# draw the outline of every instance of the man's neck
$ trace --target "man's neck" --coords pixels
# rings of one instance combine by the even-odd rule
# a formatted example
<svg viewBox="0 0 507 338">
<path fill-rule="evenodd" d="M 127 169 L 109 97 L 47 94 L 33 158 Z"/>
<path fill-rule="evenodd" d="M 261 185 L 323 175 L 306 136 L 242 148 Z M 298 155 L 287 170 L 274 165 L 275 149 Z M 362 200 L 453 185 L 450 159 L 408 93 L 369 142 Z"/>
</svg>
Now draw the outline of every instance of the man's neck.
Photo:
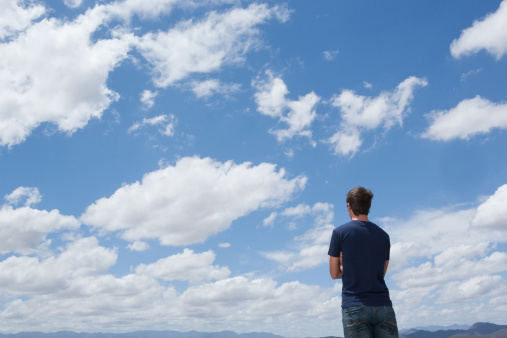
<svg viewBox="0 0 507 338">
<path fill-rule="evenodd" d="M 368 215 L 356 215 L 352 214 L 351 217 L 352 220 L 364 221 L 369 222 L 369 220 L 367 216 Z"/>
</svg>

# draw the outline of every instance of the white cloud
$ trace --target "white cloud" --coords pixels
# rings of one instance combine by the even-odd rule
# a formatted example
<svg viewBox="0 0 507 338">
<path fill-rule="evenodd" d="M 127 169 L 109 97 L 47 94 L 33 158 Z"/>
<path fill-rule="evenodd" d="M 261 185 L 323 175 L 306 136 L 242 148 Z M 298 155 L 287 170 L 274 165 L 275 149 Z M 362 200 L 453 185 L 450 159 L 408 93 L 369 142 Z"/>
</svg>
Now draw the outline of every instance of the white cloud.
<svg viewBox="0 0 507 338">
<path fill-rule="evenodd" d="M 507 270 L 507 253 L 495 251 L 489 256 L 485 256 L 488 248 L 488 243 L 479 243 L 474 245 L 463 245 L 451 247 L 434 257 L 434 263 L 428 262 L 422 264 L 418 266 L 411 267 L 394 274 L 392 278 L 397 281 L 397 285 L 402 289 L 418 287 L 427 287 L 433 285 L 438 285 L 449 281 L 462 279 L 471 276 L 476 276 L 500 272 Z M 484 257 L 477 260 L 473 260 L 477 257 Z"/>
<path fill-rule="evenodd" d="M 264 163 L 254 167 L 249 162 L 237 165 L 232 162 L 220 163 L 207 158 L 181 158 L 175 165 L 146 174 L 142 181 L 123 186 L 108 198 L 101 198 L 88 207 L 81 218 L 84 223 L 109 231 L 121 231 L 123 238 L 132 241 L 150 238 L 159 238 L 162 245 L 184 245 L 203 242 L 209 237 L 228 228 L 234 220 L 260 208 L 275 206 L 291 198 L 293 194 L 304 188 L 307 178 L 301 175 L 289 181 L 283 168 L 277 172 L 273 164 Z"/>
<path fill-rule="evenodd" d="M 297 217 L 295 218 L 302 217 L 310 213 L 311 213 L 312 209 L 309 205 L 305 204 L 301 203 L 303 204 L 300 204 L 295 207 L 291 207 L 284 209 L 282 213 L 280 213 L 284 216 L 291 217 Z"/>
<path fill-rule="evenodd" d="M 395 125 L 402 125 L 404 117 L 410 112 L 410 104 L 413 99 L 413 92 L 418 87 L 423 87 L 427 85 L 427 80 L 411 76 L 399 84 L 394 90 L 387 92 L 383 92 L 377 97 L 368 97 L 357 95 L 352 90 L 343 90 L 340 95 L 335 95 L 332 100 L 332 105 L 340 109 L 342 121 L 339 130 L 326 142 L 333 146 L 335 154 L 353 156 L 359 149 L 362 143 L 360 136 L 360 130 L 370 130 L 382 127 L 386 130 Z"/>
<path fill-rule="evenodd" d="M 339 130 L 332 136 L 327 140 L 327 143 L 331 144 L 336 155 L 348 156 L 353 157 L 357 152 L 360 148 L 363 142 L 360 136 L 360 132 L 356 128 L 352 128 L 348 130 Z"/>
<path fill-rule="evenodd" d="M 263 23 L 272 18 L 276 18 L 282 21 L 287 19 L 288 12 L 285 7 L 277 6 L 270 8 L 264 4 L 252 4 L 246 8 L 236 8 L 223 14 L 212 12 L 203 20 L 199 22 L 190 21 L 182 22 L 175 27 L 166 32 L 160 32 L 156 34 L 148 33 L 139 40 L 137 47 L 143 56 L 153 65 L 154 77 L 154 83 L 159 87 L 163 88 L 183 79 L 193 73 L 208 73 L 218 70 L 224 65 L 243 62 L 245 53 L 259 43 L 257 39 L 258 32 L 256 26 Z"/>
<path fill-rule="evenodd" d="M 336 297 L 336 290 L 325 289 L 296 282 L 283 283 L 279 285 L 271 279 L 249 279 L 245 277 L 236 277 L 190 287 L 180 294 L 171 286 L 164 287 L 155 280 L 145 275 L 129 274 L 118 279 L 111 275 L 89 276 L 77 276 L 69 280 L 69 286 L 65 293 L 35 295 L 6 302 L 0 320 L 3 329 L 8 332 L 24 330 L 43 331 L 71 330 L 76 331 L 98 331 L 106 329 L 111 332 L 141 330 L 167 330 L 168 327 L 175 330 L 221 331 L 225 321 L 229 330 L 240 332 L 258 331 L 258 327 L 262 326 L 264 330 L 294 336 L 328 332 L 330 329 L 339 331 L 340 323 L 330 324 L 329 319 L 334 318 L 341 305 Z M 302 324 L 293 325 L 296 320 Z"/>
<path fill-rule="evenodd" d="M 171 137 L 174 135 L 175 123 L 175 119 L 174 115 L 170 114 L 171 115 L 162 115 L 156 116 L 152 118 L 145 118 L 140 122 L 134 123 L 128 130 L 128 134 L 136 131 L 142 127 L 147 125 L 150 126 L 162 126 L 158 130 L 160 134 Z"/>
<path fill-rule="evenodd" d="M 145 251 L 151 247 L 145 242 L 140 241 L 136 241 L 132 243 L 130 243 L 127 247 L 128 249 L 132 251 L 139 251 L 137 252 Z"/>
<path fill-rule="evenodd" d="M 428 115 L 432 121 L 426 132 L 422 136 L 430 139 L 442 141 L 447 141 L 455 139 L 467 139 L 477 134 L 490 132 L 493 128 L 507 129 L 507 103 L 494 103 L 477 95 L 475 98 L 461 101 L 456 107 L 446 111 L 441 111 L 433 112 Z"/>
<path fill-rule="evenodd" d="M 295 237 L 293 244 L 296 248 L 291 250 L 283 250 L 271 252 L 263 252 L 262 255 L 283 265 L 285 270 L 289 272 L 298 271 L 309 269 L 324 263 L 328 258 L 327 253 L 332 231 L 334 227 L 331 223 L 335 214 L 332 212 L 333 206 L 327 203 L 316 203 L 313 207 L 303 204 L 283 210 L 279 215 L 289 219 L 298 219 L 308 215 L 313 216 L 313 227 L 306 231 L 303 235 Z"/>
<path fill-rule="evenodd" d="M 324 51 L 323 54 L 324 58 L 328 61 L 332 61 L 336 58 L 339 53 L 339 51 L 337 50 L 333 50 L 329 51 Z"/>
<path fill-rule="evenodd" d="M 81 6 L 83 0 L 64 0 L 64 4 L 68 7 L 73 8 L 77 8 Z"/>
<path fill-rule="evenodd" d="M 452 42 L 450 48 L 451 54 L 456 58 L 478 52 L 479 50 L 484 49 L 489 53 L 495 56 L 498 60 L 507 53 L 507 0 L 503 0 L 497 11 L 486 16 L 483 20 L 475 21 L 471 27 L 463 30 L 460 37 Z"/>
<path fill-rule="evenodd" d="M 223 83 L 219 80 L 214 79 L 210 79 L 200 82 L 194 81 L 190 83 L 193 91 L 197 98 L 206 98 L 211 96 L 215 94 L 220 94 L 226 97 L 230 94 L 238 91 L 241 87 L 241 85 L 236 83 L 228 84 Z"/>
<path fill-rule="evenodd" d="M 477 208 L 477 212 L 472 220 L 471 225 L 478 230 L 498 230 L 503 232 L 507 232 L 507 208 L 505 207 L 507 204 L 507 184 L 498 188 L 496 192 Z"/>
<path fill-rule="evenodd" d="M 263 226 L 273 226 L 273 224 L 277 216 L 277 212 L 272 212 L 268 217 L 263 220 Z"/>
<path fill-rule="evenodd" d="M 126 56 L 131 44 L 131 35 L 114 34 L 113 38 L 92 42 L 91 36 L 104 22 L 105 18 L 96 16 L 96 11 L 90 10 L 72 22 L 66 22 L 54 18 L 42 20 L 28 27 L 11 42 L 0 44 L 0 116 L 0 146 L 11 146 L 23 142 L 33 129 L 45 122 L 56 124 L 61 132 L 70 134 L 83 127 L 93 118 L 100 118 L 103 112 L 113 101 L 118 99 L 118 94 L 108 88 L 106 82 L 108 75 Z"/>
<path fill-rule="evenodd" d="M 452 282 L 444 286 L 440 296 L 435 303 L 465 302 L 476 299 L 485 299 L 483 298 L 499 295 L 505 295 L 507 292 L 507 287 L 504 280 L 501 276 L 479 275 L 462 282 Z"/>
<path fill-rule="evenodd" d="M 403 119 L 409 111 L 409 105 L 413 98 L 413 91 L 418 87 L 423 87 L 427 85 L 426 80 L 412 76 L 406 79 L 402 82 L 393 90 L 389 92 L 383 92 L 378 96 L 373 98 L 357 95 L 352 90 L 345 90 L 339 95 L 333 97 L 332 105 L 341 109 L 342 113 L 342 119 L 347 126 L 361 127 L 367 129 L 374 129 L 382 125 L 387 129 L 395 125 L 402 125 Z"/>
<path fill-rule="evenodd" d="M 145 109 L 149 109 L 149 108 L 153 107 L 154 103 L 155 103 L 154 100 L 157 96 L 159 91 L 153 92 L 149 90 L 144 90 L 141 95 L 140 102 L 144 105 Z"/>
<path fill-rule="evenodd" d="M 396 219 L 390 218 L 378 219 L 378 223 L 389 233 L 391 241 L 391 259 L 389 267 L 389 271 L 396 271 L 408 264 L 413 264 L 414 260 L 424 258 L 429 259 L 447 250 L 468 245 L 476 248 L 481 242 L 485 249 L 488 243 L 506 242 L 507 240 L 503 234 L 502 219 L 505 224 L 505 218 L 502 212 L 503 208 L 498 209 L 505 197 L 505 185 L 502 185 L 496 192 L 477 207 L 464 208 L 462 205 L 417 211 L 408 219 Z"/>
<path fill-rule="evenodd" d="M 278 118 L 280 122 L 286 123 L 289 129 L 281 129 L 271 130 L 270 132 L 277 136 L 278 141 L 282 142 L 297 136 L 307 137 L 311 140 L 312 136 L 312 132 L 309 128 L 316 117 L 315 106 L 321 99 L 313 91 L 301 97 L 296 101 L 290 100 L 285 97 L 289 92 L 285 84 L 281 78 L 275 77 L 270 71 L 266 71 L 267 79 L 263 80 L 257 79 L 251 83 L 257 90 L 255 97 L 259 112 L 263 114 L 274 118 Z M 311 145 L 315 146 L 314 141 Z"/>
<path fill-rule="evenodd" d="M 100 7 L 100 10 L 112 17 L 119 17 L 129 21 L 133 15 L 137 15 L 143 19 L 153 19 L 158 17 L 161 15 L 168 15 L 173 9 L 173 8 L 179 5 L 195 5 L 195 1 L 185 0 L 184 1 L 178 0 L 152 0 L 148 1 L 136 0 L 126 0 L 122 1 L 116 1 Z"/>
<path fill-rule="evenodd" d="M 479 209 L 493 201 L 498 202 L 502 200 L 503 185 L 496 193 L 477 207 L 459 205 L 437 209 L 416 211 L 411 218 L 401 220 L 390 218 L 379 219 L 379 223 L 389 233 L 391 240 L 391 259 L 387 275 L 387 281 L 400 321 L 407 327 L 420 324 L 408 315 L 415 312 L 420 313 L 433 322 L 448 325 L 456 320 L 455 314 L 459 312 L 462 322 L 488 321 L 486 313 L 498 318 L 503 315 L 498 308 L 498 304 L 506 290 L 504 274 L 507 269 L 507 253 L 498 245 L 507 241 L 500 229 L 494 227 L 485 229 L 474 225 L 473 220 Z M 392 280 L 396 286 L 390 284 Z"/>
<path fill-rule="evenodd" d="M 2 327 L 8 332 L 25 330 L 49 332 L 56 330 L 65 330 L 83 332 L 107 330 L 120 331 L 141 329 L 168 328 L 161 325 L 164 316 L 171 318 L 173 313 L 167 304 L 175 304 L 175 290 L 171 287 L 162 287 L 153 278 L 133 275 L 127 275 L 117 279 L 113 275 L 85 276 L 76 276 L 71 274 L 70 278 L 61 280 L 64 287 L 53 291 L 49 290 L 41 295 L 37 294 L 4 302 L 5 306 L 2 312 Z M 53 272 L 45 270 L 48 274 Z M 99 254 L 94 257 L 100 258 Z"/>
<path fill-rule="evenodd" d="M 286 107 L 287 102 L 285 97 L 289 92 L 286 85 L 281 78 L 275 76 L 269 71 L 265 73 L 268 77 L 268 81 L 262 81 L 258 80 L 253 82 L 252 85 L 258 90 L 255 94 L 255 99 L 258 107 L 257 110 L 263 114 L 275 118 L 281 118 L 283 115 L 283 111 Z"/>
<path fill-rule="evenodd" d="M 52 211 L 32 209 L 28 206 L 41 200 L 37 188 L 30 188 L 20 187 L 6 197 L 8 201 L 18 203 L 20 198 L 24 196 L 27 197 L 24 207 L 14 208 L 10 205 L 3 205 L 0 209 L 0 239 L 0 253 L 3 254 L 11 252 L 26 254 L 37 252 L 40 246 L 47 244 L 46 237 L 51 232 L 69 229 L 76 229 L 80 226 L 80 222 L 73 216 L 69 216 L 61 215 L 58 210 L 50 210 Z M 28 189 L 28 191 L 20 193 L 22 189 Z"/>
<path fill-rule="evenodd" d="M 43 5 L 32 2 L 28 3 L 22 0 L 0 0 L 0 7 L 2 10 L 0 13 L 0 40 L 4 39 L 24 30 L 31 25 L 33 21 L 39 18 L 46 13 L 46 9 Z"/>
<path fill-rule="evenodd" d="M 171 256 L 161 259 L 154 263 L 148 265 L 144 264 L 139 265 L 136 269 L 136 274 L 141 275 L 146 275 L 166 281 L 172 281 L 176 280 L 193 282 L 193 283 L 212 280 L 219 280 L 228 278 L 230 274 L 230 270 L 226 267 L 212 266 L 215 256 L 214 252 L 210 250 L 200 253 L 196 253 L 189 249 L 185 249 L 182 253 Z"/>
<path fill-rule="evenodd" d="M 268 317 L 267 325 L 281 328 L 285 327 L 284 331 L 295 332 L 290 329 L 291 325 L 287 326 L 294 319 L 308 317 L 328 300 L 324 293 L 318 287 L 305 285 L 298 282 L 285 283 L 279 286 L 272 279 L 259 279 L 249 280 L 244 277 L 236 277 L 218 281 L 212 284 L 208 284 L 190 288 L 182 294 L 181 299 L 187 311 L 192 311 L 201 318 L 208 320 L 228 318 L 228 322 L 234 322 L 239 328 L 248 322 L 265 321 Z M 333 304 L 333 308 L 339 309 L 339 302 Z M 204 308 L 202 304 L 208 304 Z M 240 328 L 240 332 L 245 330 Z"/>
<path fill-rule="evenodd" d="M 0 262 L 0 284 L 2 292 L 28 294 L 65 293 L 70 285 L 71 280 L 78 277 L 91 276 L 105 272 L 110 267 L 116 263 L 117 255 L 114 250 L 107 249 L 99 246 L 96 237 L 78 239 L 74 242 L 69 244 L 64 252 L 57 256 L 51 256 L 42 260 L 36 257 L 30 257 L 24 256 L 20 257 L 12 256 Z"/>
<path fill-rule="evenodd" d="M 449 248 L 461 245 L 471 245 L 483 242 L 495 242 L 499 240 L 500 233 L 493 231 L 485 232 L 470 226 L 471 221 L 476 213 L 477 208 L 459 209 L 446 207 L 441 209 L 431 210 L 423 210 L 415 212 L 413 216 L 405 220 L 394 220 L 387 223 L 379 222 L 389 234 L 391 239 L 391 259 L 389 267 L 389 271 L 395 271 L 407 264 L 413 263 L 414 259 L 423 258 L 430 258 Z"/>
<path fill-rule="evenodd" d="M 225 243 L 220 243 L 217 245 L 221 248 L 227 248 L 231 247 L 231 244 L 227 242 Z"/>
<path fill-rule="evenodd" d="M 41 195 L 38 188 L 28 187 L 19 187 L 10 194 L 5 196 L 6 201 L 10 204 L 14 206 L 19 204 L 24 198 L 25 200 L 24 206 L 30 206 L 39 203 L 42 199 Z"/>
<path fill-rule="evenodd" d="M 282 129 L 272 130 L 272 133 L 276 135 L 278 140 L 281 142 L 285 140 L 290 139 L 296 136 L 303 136 L 311 139 L 312 133 L 310 129 L 308 129 L 316 117 L 316 113 L 314 109 L 315 106 L 321 99 L 313 92 L 301 97 L 300 96 L 298 101 L 288 101 L 287 106 L 289 109 L 289 113 L 280 119 L 282 121 L 288 124 L 288 129 Z M 316 146 L 314 142 L 312 146 Z"/>
</svg>

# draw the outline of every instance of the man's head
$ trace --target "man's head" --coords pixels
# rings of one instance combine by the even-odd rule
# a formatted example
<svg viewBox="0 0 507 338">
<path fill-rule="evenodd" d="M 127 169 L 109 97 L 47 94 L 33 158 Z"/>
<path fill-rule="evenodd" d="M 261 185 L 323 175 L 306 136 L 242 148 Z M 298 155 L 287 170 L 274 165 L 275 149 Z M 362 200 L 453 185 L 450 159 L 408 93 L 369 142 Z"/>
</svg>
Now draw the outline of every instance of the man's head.
<svg viewBox="0 0 507 338">
<path fill-rule="evenodd" d="M 373 197 L 373 193 L 369 190 L 363 187 L 359 186 L 349 191 L 346 197 L 346 202 L 350 207 L 354 215 L 358 216 L 361 215 L 368 215 L 371 205 L 371 201 Z"/>
</svg>

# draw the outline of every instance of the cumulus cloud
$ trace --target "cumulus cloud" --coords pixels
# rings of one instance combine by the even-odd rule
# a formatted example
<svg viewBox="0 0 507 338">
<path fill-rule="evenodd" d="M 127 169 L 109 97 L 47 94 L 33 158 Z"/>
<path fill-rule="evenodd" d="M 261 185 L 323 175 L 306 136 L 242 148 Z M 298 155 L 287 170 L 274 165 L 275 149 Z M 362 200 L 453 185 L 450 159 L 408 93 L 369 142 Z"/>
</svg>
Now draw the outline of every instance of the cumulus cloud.
<svg viewBox="0 0 507 338">
<path fill-rule="evenodd" d="M 42 199 L 41 195 L 38 188 L 30 187 L 19 187 L 12 192 L 12 193 L 5 196 L 6 201 L 11 205 L 15 206 L 19 204 L 23 200 L 25 200 L 24 206 L 30 206 L 39 203 Z"/>
<path fill-rule="evenodd" d="M 155 85 L 164 88 L 181 80 L 193 73 L 209 73 L 220 69 L 223 65 L 243 62 L 245 53 L 259 43 L 257 38 L 258 32 L 256 26 L 273 18 L 283 21 L 288 19 L 288 10 L 282 6 L 269 7 L 265 4 L 252 4 L 246 8 L 236 8 L 222 14 L 211 12 L 204 20 L 197 22 L 191 20 L 180 23 L 175 27 L 165 32 L 149 33 L 140 38 L 136 46 L 141 53 L 153 67 Z"/>
<path fill-rule="evenodd" d="M 277 136 L 277 140 L 281 142 L 296 136 L 302 136 L 307 137 L 311 140 L 312 136 L 312 132 L 309 128 L 316 117 L 315 106 L 320 101 L 320 97 L 313 92 L 309 93 L 295 101 L 287 99 L 286 96 L 289 92 L 286 85 L 280 77 L 275 77 L 270 71 L 266 72 L 267 79 L 257 79 L 251 83 L 257 90 L 255 96 L 255 100 L 258 106 L 257 110 L 262 114 L 275 118 L 288 125 L 288 129 L 272 129 L 270 132 Z M 311 143 L 315 146 L 315 142 Z"/>
<path fill-rule="evenodd" d="M 476 95 L 476 98 L 463 100 L 455 107 L 447 111 L 436 111 L 427 116 L 432 120 L 431 124 L 422 136 L 430 139 L 442 141 L 449 141 L 455 139 L 468 139 L 474 135 L 488 133 L 494 128 L 507 129 L 507 103 L 495 103 Z"/>
<path fill-rule="evenodd" d="M 166 281 L 172 281 L 176 280 L 193 282 L 194 283 L 204 281 L 225 279 L 229 277 L 230 271 L 227 267 L 213 266 L 212 264 L 215 259 L 215 253 L 211 250 L 200 253 L 196 253 L 189 249 L 185 249 L 182 253 L 171 256 L 161 259 L 154 263 L 148 265 L 144 264 L 139 265 L 136 269 L 136 274 L 146 275 Z"/>
<path fill-rule="evenodd" d="M 118 99 L 118 94 L 107 87 L 106 82 L 108 75 L 126 56 L 131 44 L 131 36 L 127 34 L 114 34 L 113 38 L 92 42 L 92 35 L 107 19 L 96 15 L 96 11 L 90 10 L 70 23 L 54 18 L 44 19 L 29 26 L 12 41 L 0 44 L 0 125 L 0 146 L 11 146 L 23 142 L 34 129 L 44 122 L 56 124 L 60 132 L 70 134 L 83 127 L 93 118 L 100 118 L 104 110 L 114 101 Z"/>
<path fill-rule="evenodd" d="M 397 271 L 408 264 L 412 264 L 421 259 L 430 259 L 446 250 L 458 247 L 469 246 L 487 248 L 489 243 L 497 243 L 507 241 L 503 235 L 507 218 L 503 210 L 506 186 L 503 185 L 492 195 L 477 207 L 447 206 L 440 209 L 418 210 L 408 219 L 385 218 L 376 220 L 389 234 L 391 239 L 391 259 L 389 267 L 389 271 Z"/>
<path fill-rule="evenodd" d="M 24 256 L 20 257 L 12 256 L 0 262 L 0 285 L 3 292 L 29 294 L 64 293 L 74 278 L 95 275 L 105 272 L 110 267 L 116 263 L 117 255 L 115 250 L 107 249 L 99 246 L 97 239 L 93 237 L 77 239 L 76 241 L 68 245 L 65 251 L 58 255 L 42 259 Z"/>
<path fill-rule="evenodd" d="M 21 0 L 1 0 L 0 3 L 2 10 L 0 14 L 0 40 L 11 37 L 17 33 L 21 32 L 32 24 L 32 22 L 39 18 L 46 13 L 46 9 L 43 5 L 38 3 L 28 2 Z"/>
<path fill-rule="evenodd" d="M 355 94 L 353 90 L 343 90 L 339 95 L 335 95 L 332 100 L 332 105 L 340 109 L 342 119 L 339 130 L 331 137 L 326 141 L 333 146 L 335 154 L 346 156 L 354 156 L 362 144 L 360 133 L 363 130 L 370 130 L 382 127 L 385 131 L 395 125 L 402 125 L 404 117 L 411 111 L 409 106 L 413 98 L 413 93 L 416 88 L 427 86 L 427 80 L 413 76 L 406 79 L 397 86 L 394 90 L 380 93 L 378 97 L 367 97 Z"/>
<path fill-rule="evenodd" d="M 493 276 L 489 275 L 479 275 L 462 282 L 452 282 L 446 285 L 441 292 L 441 296 L 437 299 L 436 303 L 440 304 L 442 303 L 461 302 L 465 302 L 479 298 L 483 299 L 490 296 L 504 295 L 507 291 L 507 287 L 502 277 L 497 275 Z"/>
<path fill-rule="evenodd" d="M 332 145 L 335 154 L 339 154 L 345 156 L 354 156 L 360 148 L 363 142 L 361 138 L 359 130 L 354 128 L 347 130 L 345 128 L 341 128 L 343 129 L 337 132 L 326 141 Z"/>
<path fill-rule="evenodd" d="M 301 176 L 288 180 L 283 169 L 276 171 L 273 164 L 264 163 L 253 167 L 250 163 L 236 164 L 230 162 L 222 163 L 206 158 L 181 158 L 175 165 L 146 174 L 141 182 L 125 185 L 117 190 L 112 196 L 101 198 L 87 208 L 81 219 L 85 223 L 107 231 L 121 231 L 121 236 L 130 241 L 153 238 L 158 238 L 163 245 L 184 245 L 203 242 L 210 236 L 229 228 L 234 220 L 260 208 L 276 206 L 288 200 L 297 192 L 304 188 L 307 177 Z"/>
<path fill-rule="evenodd" d="M 193 91 L 197 98 L 206 98 L 211 96 L 215 94 L 220 94 L 227 97 L 230 94 L 236 92 L 240 89 L 241 85 L 236 83 L 230 84 L 226 84 L 216 79 L 210 79 L 201 82 L 195 81 L 191 82 L 192 91 Z"/>
<path fill-rule="evenodd" d="M 234 318 L 234 322 L 240 325 L 248 321 L 256 321 L 267 317 L 278 320 L 280 326 L 285 325 L 296 318 L 305 318 L 317 307 L 313 305 L 320 302 L 321 306 L 325 304 L 327 299 L 318 287 L 306 285 L 298 282 L 285 283 L 279 286 L 272 279 L 259 279 L 249 280 L 244 277 L 236 277 L 190 288 L 181 295 L 181 301 L 188 310 L 196 311 L 195 315 L 208 319 Z M 333 308 L 339 308 L 339 303 L 335 303 Z M 201 306 L 207 304 L 206 308 Z M 231 316 L 232 312 L 236 314 Z"/>
<path fill-rule="evenodd" d="M 479 213 L 479 209 L 485 208 L 484 211 L 502 200 L 503 186 L 477 207 L 459 205 L 415 212 L 412 217 L 402 220 L 387 218 L 378 220 L 380 225 L 391 235 L 391 259 L 387 275 L 388 285 L 392 279 L 396 286 L 390 286 L 390 292 L 400 314 L 399 320 L 407 323 L 415 323 L 409 314 L 415 312 L 428 314 L 429 318 L 447 323 L 455 320 L 453 314 L 457 312 L 463 313 L 463 322 L 469 322 L 486 319 L 482 312 L 495 313 L 506 289 L 505 280 L 502 276 L 507 270 L 507 254 L 499 249 L 499 244 L 506 241 L 501 228 L 479 228 L 473 221 Z M 498 215 L 498 221 L 503 215 Z M 445 303 L 445 307 L 440 306 Z"/>
<path fill-rule="evenodd" d="M 327 203 L 317 203 L 311 207 L 305 204 L 301 204 L 295 207 L 287 208 L 278 214 L 283 220 L 291 220 L 300 218 L 309 215 L 313 218 L 313 227 L 306 231 L 303 235 L 297 236 L 293 239 L 292 245 L 296 249 L 268 252 L 262 252 L 263 256 L 269 259 L 277 262 L 283 265 L 285 270 L 289 272 L 300 271 L 312 268 L 324 263 L 328 259 L 327 252 L 332 231 L 334 227 L 331 223 L 333 220 L 334 214 L 332 210 L 333 206 Z"/>
<path fill-rule="evenodd" d="M 154 106 L 155 101 L 154 100 L 157 96 L 159 91 L 153 92 L 149 90 L 144 90 L 141 95 L 140 101 L 144 106 L 145 109 L 148 109 Z"/>
<path fill-rule="evenodd" d="M 498 188 L 496 192 L 477 208 L 477 211 L 471 223 L 473 227 L 479 230 L 498 230 L 503 232 L 507 232 L 507 208 L 505 207 L 507 204 L 507 184 Z"/>
<path fill-rule="evenodd" d="M 489 53 L 495 56 L 498 60 L 507 53 L 507 1 L 503 0 L 497 11 L 488 15 L 483 20 L 474 21 L 472 26 L 463 30 L 460 37 L 451 43 L 450 50 L 453 57 L 458 58 L 464 55 L 472 54 L 484 49 Z"/>
<path fill-rule="evenodd" d="M 21 187 L 5 197 L 12 204 L 17 204 L 22 198 L 26 198 L 24 207 L 15 208 L 11 205 L 5 204 L 0 208 L 0 239 L 0 253 L 3 254 L 11 252 L 26 254 L 37 252 L 40 246 L 46 244 L 47 235 L 52 232 L 69 229 L 76 229 L 80 226 L 80 222 L 73 216 L 69 216 L 61 215 L 59 211 L 55 209 L 50 211 L 33 209 L 29 206 L 40 201 L 40 195 L 37 188 L 31 188 Z"/>
<path fill-rule="evenodd" d="M 144 251 L 150 248 L 149 244 L 148 244 L 145 242 L 140 241 L 136 241 L 132 243 L 130 243 L 127 247 L 128 249 L 132 251 L 137 251 L 139 252 Z"/>
<path fill-rule="evenodd" d="M 161 126 L 158 130 L 160 134 L 171 137 L 174 135 L 175 123 L 175 119 L 174 115 L 170 114 L 171 115 L 162 115 L 156 116 L 152 118 L 145 118 L 140 122 L 135 123 L 128 129 L 128 133 L 134 132 L 138 130 L 144 126 Z"/>
<path fill-rule="evenodd" d="M 408 268 L 394 274 L 392 278 L 397 281 L 397 285 L 401 288 L 427 287 L 433 285 L 437 285 L 454 280 L 460 280 L 472 276 L 478 276 L 507 271 L 507 253 L 496 251 L 486 257 L 486 251 L 488 248 L 488 243 L 481 243 L 473 245 L 462 245 L 450 248 L 435 256 L 433 264 L 431 262 L 427 262 L 420 265 Z M 483 257 L 479 259 L 473 259 L 477 257 Z"/>
</svg>

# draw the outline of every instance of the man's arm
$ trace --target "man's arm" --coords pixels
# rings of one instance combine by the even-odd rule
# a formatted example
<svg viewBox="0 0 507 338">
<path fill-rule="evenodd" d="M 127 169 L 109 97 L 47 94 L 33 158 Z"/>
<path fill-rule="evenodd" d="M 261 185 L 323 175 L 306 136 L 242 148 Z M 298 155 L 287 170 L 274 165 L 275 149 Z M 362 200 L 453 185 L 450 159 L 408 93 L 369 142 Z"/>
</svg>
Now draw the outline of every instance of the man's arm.
<svg viewBox="0 0 507 338">
<path fill-rule="evenodd" d="M 336 257 L 330 256 L 329 263 L 330 274 L 332 279 L 341 279 L 343 274 L 343 270 L 342 261 L 341 256 L 342 258 L 342 254 L 340 252 L 340 257 Z"/>
<path fill-rule="evenodd" d="M 390 260 L 386 260 L 385 262 L 384 271 L 384 278 L 388 267 L 389 261 Z"/>
</svg>

